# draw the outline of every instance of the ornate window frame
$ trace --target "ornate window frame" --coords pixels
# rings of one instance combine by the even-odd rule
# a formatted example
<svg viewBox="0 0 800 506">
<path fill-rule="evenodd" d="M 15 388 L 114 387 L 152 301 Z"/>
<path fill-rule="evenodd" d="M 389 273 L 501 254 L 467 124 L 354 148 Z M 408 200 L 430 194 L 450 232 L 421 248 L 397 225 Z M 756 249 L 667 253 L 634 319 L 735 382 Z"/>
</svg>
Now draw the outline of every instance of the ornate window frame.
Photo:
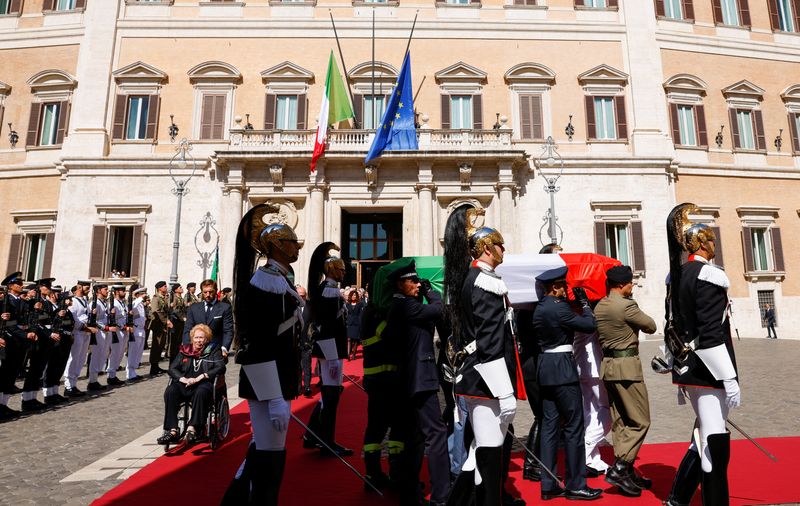
<svg viewBox="0 0 800 506">
<path fill-rule="evenodd" d="M 543 64 L 531 62 L 524 62 L 511 67 L 504 75 L 504 80 L 508 86 L 510 96 L 513 139 L 521 139 L 522 131 L 521 124 L 520 95 L 526 94 L 532 94 L 541 96 L 542 116 L 542 138 L 545 139 L 552 134 L 552 116 L 551 91 L 556 81 L 556 75 L 554 71 Z M 535 139 L 524 139 L 528 141 L 535 141 Z"/>
<path fill-rule="evenodd" d="M 194 102 L 192 124 L 192 136 L 193 142 L 208 143 L 216 143 L 227 142 L 230 137 L 230 130 L 233 123 L 235 99 L 235 91 L 242 82 L 242 74 L 237 68 L 230 64 L 220 61 L 206 61 L 195 66 L 187 72 L 190 82 L 194 88 Z M 221 94 L 226 96 L 226 107 L 225 122 L 222 139 L 200 140 L 200 133 L 202 121 L 202 106 L 204 94 Z"/>
</svg>

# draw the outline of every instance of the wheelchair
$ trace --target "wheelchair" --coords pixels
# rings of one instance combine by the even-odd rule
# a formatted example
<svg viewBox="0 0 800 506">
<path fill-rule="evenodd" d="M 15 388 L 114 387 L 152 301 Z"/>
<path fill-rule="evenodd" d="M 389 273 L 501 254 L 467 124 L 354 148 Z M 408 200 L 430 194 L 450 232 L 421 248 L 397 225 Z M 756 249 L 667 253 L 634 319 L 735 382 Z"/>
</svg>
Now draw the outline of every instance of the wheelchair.
<svg viewBox="0 0 800 506">
<path fill-rule="evenodd" d="M 209 443 L 211 449 L 216 450 L 222 443 L 228 434 L 230 426 L 230 419 L 229 404 L 227 396 L 227 388 L 224 375 L 220 375 L 214 379 L 213 390 L 213 401 L 207 417 L 205 427 L 197 435 L 196 443 Z M 192 406 L 189 400 L 181 401 L 179 409 L 178 422 L 178 429 L 180 440 L 184 439 L 190 418 Z M 178 446 L 182 443 L 165 443 L 165 452 L 169 451 L 171 446 Z M 174 380 L 170 379 L 170 383 Z"/>
</svg>

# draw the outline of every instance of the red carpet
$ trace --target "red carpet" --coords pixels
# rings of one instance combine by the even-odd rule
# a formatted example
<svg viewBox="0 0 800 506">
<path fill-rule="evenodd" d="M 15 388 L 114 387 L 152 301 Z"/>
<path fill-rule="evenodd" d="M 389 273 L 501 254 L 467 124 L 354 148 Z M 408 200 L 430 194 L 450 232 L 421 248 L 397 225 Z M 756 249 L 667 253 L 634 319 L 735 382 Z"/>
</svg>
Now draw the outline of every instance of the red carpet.
<svg viewBox="0 0 800 506">
<path fill-rule="evenodd" d="M 212 453 L 206 444 L 199 445 L 180 455 L 165 455 L 141 470 L 95 501 L 94 505 L 188 504 L 194 506 L 217 505 L 246 452 L 250 437 L 249 417 L 246 402 L 233 409 L 231 431 L 224 445 Z M 386 500 L 380 500 L 378 495 L 365 493 L 359 479 L 337 460 L 318 457 L 318 452 L 301 449 L 302 428 L 290 421 L 287 465 L 281 492 L 281 505 L 314 504 L 360 506 L 398 503 L 394 497 L 387 495 Z M 759 439 L 760 443 L 780 460 L 774 464 L 747 441 L 737 440 L 733 442 L 729 479 L 732 505 L 800 503 L 800 489 L 794 489 L 794 470 L 800 469 L 800 437 Z M 645 491 L 641 498 L 626 498 L 619 495 L 601 478 L 589 480 L 589 485 L 605 489 L 607 494 L 593 504 L 657 505 L 667 496 L 675 470 L 686 449 L 685 443 L 644 445 L 636 467 L 654 481 L 653 491 Z M 337 427 L 337 442 L 358 451 L 348 461 L 363 473 L 363 463 L 359 455 L 365 423 L 366 395 L 346 379 L 345 390 L 340 404 Z M 516 455 L 512 463 L 509 489 L 516 489 L 529 504 L 539 504 L 539 485 L 521 480 L 522 455 Z M 301 420 L 306 421 L 317 399 L 317 395 L 312 399 L 300 398 L 293 402 L 293 411 Z M 359 360 L 346 363 L 345 370 L 354 380 L 361 381 L 361 364 Z M 568 503 L 563 498 L 548 502 L 553 505 Z M 605 448 L 607 461 L 614 461 L 609 448 Z M 693 504 L 700 504 L 699 493 Z"/>
</svg>

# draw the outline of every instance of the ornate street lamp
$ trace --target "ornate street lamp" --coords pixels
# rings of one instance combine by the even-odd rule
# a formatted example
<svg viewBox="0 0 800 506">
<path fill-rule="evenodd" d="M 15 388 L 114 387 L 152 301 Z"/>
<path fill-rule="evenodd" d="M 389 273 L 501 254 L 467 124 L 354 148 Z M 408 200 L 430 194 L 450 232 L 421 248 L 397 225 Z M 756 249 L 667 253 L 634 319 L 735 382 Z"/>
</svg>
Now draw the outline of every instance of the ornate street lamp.
<svg viewBox="0 0 800 506">
<path fill-rule="evenodd" d="M 197 168 L 196 161 L 190 153 L 192 148 L 187 139 L 183 138 L 176 149 L 176 153 L 169 162 L 169 173 L 175 185 L 171 192 L 177 196 L 177 204 L 173 248 L 172 265 L 170 277 L 170 282 L 173 283 L 177 282 L 178 276 L 178 256 L 180 244 L 180 222 L 183 196 L 188 193 L 187 184 L 194 175 Z M 175 168 L 182 171 L 186 169 L 191 163 L 191 171 L 188 178 L 184 179 L 177 179 L 174 171 Z"/>
<path fill-rule="evenodd" d="M 196 264 L 203 269 L 203 279 L 207 278 L 207 270 L 213 266 L 214 256 L 219 245 L 219 234 L 215 226 L 216 222 L 213 218 L 210 211 L 205 214 L 203 218 L 199 223 L 200 227 L 195 234 L 194 242 L 196 250 L 200 258 Z M 208 247 L 213 243 L 213 248 Z"/>
<path fill-rule="evenodd" d="M 11 122 L 8 123 L 8 124 L 10 132 L 8 133 L 9 142 L 12 148 L 15 148 L 17 143 L 19 139 L 19 137 L 18 133 L 14 130 Z"/>
<path fill-rule="evenodd" d="M 542 230 L 547 226 L 549 239 L 549 243 L 554 244 L 560 244 L 559 233 L 563 241 L 563 231 L 557 223 L 557 218 L 555 210 L 555 195 L 560 189 L 557 182 L 563 173 L 564 163 L 562 158 L 558 152 L 557 147 L 552 136 L 548 136 L 542 148 L 542 153 L 536 161 L 536 164 L 540 175 L 545 181 L 544 191 L 549 194 L 550 200 L 549 208 L 543 219 L 544 224 L 540 228 L 539 234 L 541 239 Z M 542 241 L 543 246 L 546 243 Z"/>
</svg>

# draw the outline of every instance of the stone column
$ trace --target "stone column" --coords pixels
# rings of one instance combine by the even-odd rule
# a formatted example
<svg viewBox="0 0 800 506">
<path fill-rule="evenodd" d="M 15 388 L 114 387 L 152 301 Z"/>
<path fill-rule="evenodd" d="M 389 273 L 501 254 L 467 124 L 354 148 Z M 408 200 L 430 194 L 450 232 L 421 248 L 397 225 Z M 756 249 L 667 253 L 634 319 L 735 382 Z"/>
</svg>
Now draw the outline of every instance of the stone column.
<svg viewBox="0 0 800 506">
<path fill-rule="evenodd" d="M 228 174 L 227 181 L 222 189 L 223 196 L 222 211 L 222 225 L 220 229 L 220 263 L 219 268 L 221 281 L 227 286 L 232 285 L 235 251 L 236 236 L 243 213 L 245 188 L 244 175 L 244 163 L 237 163 L 233 162 L 228 164 Z"/>
<path fill-rule="evenodd" d="M 426 161 L 424 162 L 418 162 L 419 172 L 416 187 L 418 194 L 418 229 L 417 227 L 418 246 L 415 253 L 422 256 L 429 256 L 434 254 L 433 202 L 433 193 L 436 189 L 433 179 L 432 170 L 432 162 Z"/>
<path fill-rule="evenodd" d="M 313 251 L 324 239 L 324 201 L 325 191 L 329 188 L 324 178 L 324 160 L 317 163 L 317 171 L 309 175 L 309 183 L 307 187 L 309 194 L 309 204 L 305 214 L 305 218 L 307 222 L 307 234 L 305 240 L 305 248 L 310 248 L 309 251 Z"/>
<path fill-rule="evenodd" d="M 506 242 L 506 249 L 512 252 L 516 252 L 513 246 L 517 243 L 514 216 L 514 192 L 519 187 L 513 179 L 513 162 L 501 162 L 497 165 L 499 166 L 498 183 L 494 186 L 498 192 L 499 207 L 500 215 L 500 222 L 496 225 L 500 230 Z"/>
<path fill-rule="evenodd" d="M 116 27 L 121 1 L 91 1 L 86 3 L 86 9 L 83 16 L 84 33 L 81 42 L 77 65 L 76 79 L 78 83 L 73 96 L 68 133 L 62 148 L 62 156 L 101 157 L 105 155 L 108 142 L 108 133 L 106 129 L 106 116 L 111 113 L 111 102 L 109 98 L 111 75 L 116 47 Z"/>
</svg>

